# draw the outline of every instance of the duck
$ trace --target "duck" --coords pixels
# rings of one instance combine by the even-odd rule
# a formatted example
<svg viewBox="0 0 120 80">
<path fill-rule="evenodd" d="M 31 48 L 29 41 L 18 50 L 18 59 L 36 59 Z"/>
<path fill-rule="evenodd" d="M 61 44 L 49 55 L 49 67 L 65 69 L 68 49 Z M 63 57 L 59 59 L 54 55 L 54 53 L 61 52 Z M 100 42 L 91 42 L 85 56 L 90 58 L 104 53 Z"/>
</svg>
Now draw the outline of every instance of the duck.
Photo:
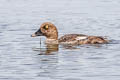
<svg viewBox="0 0 120 80">
<path fill-rule="evenodd" d="M 36 32 L 31 35 L 31 37 L 41 36 L 45 36 L 46 38 L 46 39 L 45 43 L 48 44 L 70 44 L 75 45 L 90 44 L 104 44 L 109 42 L 106 38 L 99 36 L 92 36 L 81 34 L 67 34 L 59 38 L 58 37 L 58 32 L 57 28 L 53 23 L 49 22 L 44 22 Z"/>
</svg>

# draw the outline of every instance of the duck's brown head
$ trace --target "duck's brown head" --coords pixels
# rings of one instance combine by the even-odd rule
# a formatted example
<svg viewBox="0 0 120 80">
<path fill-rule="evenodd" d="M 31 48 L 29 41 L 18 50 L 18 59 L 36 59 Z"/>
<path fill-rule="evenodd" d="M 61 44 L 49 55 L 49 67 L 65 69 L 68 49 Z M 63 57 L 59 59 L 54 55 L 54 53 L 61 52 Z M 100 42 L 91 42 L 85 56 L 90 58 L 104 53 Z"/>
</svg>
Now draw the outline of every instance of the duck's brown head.
<svg viewBox="0 0 120 80">
<path fill-rule="evenodd" d="M 48 40 L 49 39 L 53 39 L 57 40 L 58 38 L 58 33 L 57 29 L 55 25 L 49 22 L 47 22 L 43 23 L 40 27 L 40 29 L 38 29 L 35 33 L 31 35 L 32 37 L 41 36 L 46 36 Z"/>
</svg>

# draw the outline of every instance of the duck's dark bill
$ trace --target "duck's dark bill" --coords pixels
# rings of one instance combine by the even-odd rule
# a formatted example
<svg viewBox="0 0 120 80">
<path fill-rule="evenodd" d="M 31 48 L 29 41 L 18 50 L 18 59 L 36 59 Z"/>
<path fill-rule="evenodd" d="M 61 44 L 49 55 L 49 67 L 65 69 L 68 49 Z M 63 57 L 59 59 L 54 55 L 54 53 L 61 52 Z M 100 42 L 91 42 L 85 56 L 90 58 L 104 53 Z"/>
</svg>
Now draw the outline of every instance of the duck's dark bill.
<svg viewBox="0 0 120 80">
<path fill-rule="evenodd" d="M 32 34 L 31 37 L 36 37 L 36 35 L 34 34 Z"/>
<path fill-rule="evenodd" d="M 31 35 L 31 37 L 42 36 L 43 36 L 43 35 L 40 29 L 38 31 Z"/>
</svg>

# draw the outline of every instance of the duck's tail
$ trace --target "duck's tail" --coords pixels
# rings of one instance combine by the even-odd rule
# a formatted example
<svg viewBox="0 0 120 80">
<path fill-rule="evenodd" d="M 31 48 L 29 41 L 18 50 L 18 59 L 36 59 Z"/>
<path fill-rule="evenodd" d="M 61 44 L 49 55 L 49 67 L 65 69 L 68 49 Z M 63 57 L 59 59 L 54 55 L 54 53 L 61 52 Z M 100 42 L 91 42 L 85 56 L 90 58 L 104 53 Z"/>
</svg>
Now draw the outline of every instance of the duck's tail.
<svg viewBox="0 0 120 80">
<path fill-rule="evenodd" d="M 97 36 L 89 36 L 88 39 L 89 43 L 94 44 L 102 44 L 110 42 L 109 41 L 109 40 L 106 39 L 108 38 L 105 38 Z"/>
</svg>

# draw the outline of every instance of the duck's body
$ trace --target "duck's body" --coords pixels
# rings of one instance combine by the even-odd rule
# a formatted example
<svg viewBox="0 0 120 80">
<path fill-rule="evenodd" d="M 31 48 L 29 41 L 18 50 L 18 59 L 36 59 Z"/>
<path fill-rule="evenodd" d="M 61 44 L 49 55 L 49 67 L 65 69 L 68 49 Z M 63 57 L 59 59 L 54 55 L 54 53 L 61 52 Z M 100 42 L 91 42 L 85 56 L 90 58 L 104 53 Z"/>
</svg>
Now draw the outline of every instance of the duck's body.
<svg viewBox="0 0 120 80">
<path fill-rule="evenodd" d="M 69 34 L 67 35 L 62 36 L 59 40 L 59 43 L 66 44 L 80 44 L 78 45 L 85 44 L 100 44 L 109 42 L 102 37 L 96 36 L 89 36 L 81 34 Z"/>
<path fill-rule="evenodd" d="M 108 43 L 108 40 L 104 39 L 103 37 L 97 36 L 91 36 L 80 34 L 68 34 L 63 36 L 58 39 L 58 32 L 56 27 L 52 23 L 46 22 L 47 23 L 43 23 L 40 28 L 37 32 L 34 33 L 36 34 L 32 34 L 32 37 L 39 36 L 46 36 L 47 37 L 46 42 L 48 44 L 79 44 L 77 45 L 86 44 L 99 44 Z"/>
</svg>

